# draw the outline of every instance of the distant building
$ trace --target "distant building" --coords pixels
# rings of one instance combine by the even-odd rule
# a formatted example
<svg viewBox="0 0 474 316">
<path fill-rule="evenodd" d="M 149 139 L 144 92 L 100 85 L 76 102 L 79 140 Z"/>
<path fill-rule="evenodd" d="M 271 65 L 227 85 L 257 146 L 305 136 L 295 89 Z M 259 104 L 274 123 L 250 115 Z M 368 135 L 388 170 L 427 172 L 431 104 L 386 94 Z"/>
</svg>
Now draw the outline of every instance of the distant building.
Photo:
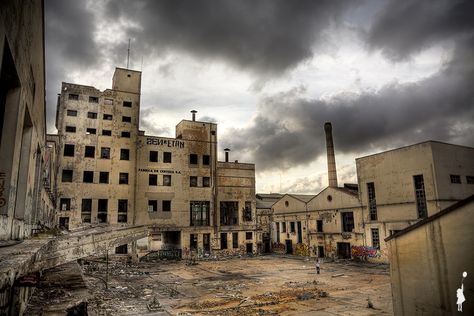
<svg viewBox="0 0 474 316">
<path fill-rule="evenodd" d="M 362 206 L 362 215 L 365 227 L 366 245 L 378 249 L 379 254 L 374 260 L 388 261 L 388 255 L 387 248 L 384 239 L 396 233 L 417 222 L 437 213 L 441 210 L 465 198 L 474 193 L 474 148 L 449 144 L 433 141 L 429 141 L 356 159 L 359 188 L 359 195 Z"/>
<path fill-rule="evenodd" d="M 44 44 L 44 18 L 42 1 L 21 1 L 3 0 L 0 5 L 0 198 L 0 240 L 22 239 L 31 236 L 34 231 L 42 227 L 51 227 L 55 205 L 54 188 L 51 182 L 51 167 L 50 152 L 45 139 L 46 122 L 45 113 L 45 75 Z"/>
<path fill-rule="evenodd" d="M 458 202 L 386 238 L 390 264 L 394 315 L 453 315 L 458 313 L 465 315 L 474 315 L 474 236 L 473 232 L 474 222 L 474 195 Z M 467 299 L 462 305 L 462 313 L 458 312 L 457 298 L 461 294 Z M 463 278 L 463 272 L 467 272 L 467 276 Z"/>
<path fill-rule="evenodd" d="M 101 92 L 93 87 L 67 83 L 63 83 L 58 101 L 56 126 L 58 130 L 59 164 L 59 206 L 57 215 L 59 223 L 68 223 L 69 229 L 93 225 L 148 225 L 150 233 L 148 239 L 138 242 L 138 247 L 148 250 L 172 249 L 181 251 L 184 257 L 193 255 L 200 256 L 237 253 L 241 254 L 257 252 L 256 215 L 255 186 L 255 164 L 230 162 L 228 150 L 225 161 L 217 161 L 217 124 L 195 121 L 195 110 L 191 120 L 183 120 L 176 127 L 176 138 L 171 138 L 146 135 L 139 129 L 141 72 L 116 67 L 111 88 Z M 127 244 L 115 249 L 119 253 L 127 253 Z"/>
<path fill-rule="evenodd" d="M 276 193 L 265 194 L 258 193 L 256 196 L 257 227 L 257 228 L 262 236 L 262 242 L 259 247 L 261 248 L 260 252 L 267 253 L 272 251 L 271 245 L 272 241 L 272 237 L 276 232 L 272 229 L 273 217 L 273 213 L 272 208 L 273 204 L 277 202 L 283 195 Z"/>
</svg>

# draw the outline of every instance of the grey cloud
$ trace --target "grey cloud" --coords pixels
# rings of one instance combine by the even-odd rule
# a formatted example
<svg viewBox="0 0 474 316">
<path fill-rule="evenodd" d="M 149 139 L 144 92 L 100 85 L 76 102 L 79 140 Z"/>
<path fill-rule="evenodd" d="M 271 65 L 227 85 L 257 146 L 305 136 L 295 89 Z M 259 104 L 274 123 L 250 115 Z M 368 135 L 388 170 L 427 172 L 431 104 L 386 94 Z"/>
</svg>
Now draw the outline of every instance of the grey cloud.
<svg viewBox="0 0 474 316">
<path fill-rule="evenodd" d="M 147 108 L 149 109 L 142 109 L 140 115 L 140 129 L 145 131 L 147 135 L 158 136 L 160 136 L 165 135 L 170 133 L 170 129 L 167 127 L 159 126 L 155 124 L 155 123 L 150 116 L 156 113 L 156 110 L 152 108 Z"/>
</svg>

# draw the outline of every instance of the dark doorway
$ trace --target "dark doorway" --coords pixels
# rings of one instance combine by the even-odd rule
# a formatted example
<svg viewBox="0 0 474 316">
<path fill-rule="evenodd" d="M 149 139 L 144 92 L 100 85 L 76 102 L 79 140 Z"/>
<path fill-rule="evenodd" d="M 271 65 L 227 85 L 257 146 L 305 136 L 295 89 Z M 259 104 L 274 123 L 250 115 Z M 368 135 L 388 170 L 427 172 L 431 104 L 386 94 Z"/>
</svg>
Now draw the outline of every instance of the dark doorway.
<svg viewBox="0 0 474 316">
<path fill-rule="evenodd" d="M 268 235 L 264 235 L 263 238 L 264 250 L 263 248 L 264 253 L 270 253 L 271 251 L 271 243 L 270 239 Z"/>
<path fill-rule="evenodd" d="M 203 234 L 203 244 L 204 254 L 210 254 L 210 234 Z"/>
<path fill-rule="evenodd" d="M 289 240 L 289 239 L 285 241 L 286 247 L 286 254 L 291 254 L 293 253 L 292 246 L 292 240 Z"/>
<path fill-rule="evenodd" d="M 59 227 L 60 229 L 64 229 L 68 230 L 69 228 L 69 217 L 60 217 L 59 220 Z"/>
<path fill-rule="evenodd" d="M 348 259 L 352 258 L 351 257 L 351 250 L 350 243 L 342 242 L 338 242 L 337 245 L 337 254 L 339 258 Z"/>
<path fill-rule="evenodd" d="M 302 243 L 303 242 L 302 239 L 302 226 L 300 221 L 298 221 L 297 224 L 297 233 L 298 243 Z"/>
<path fill-rule="evenodd" d="M 253 244 L 251 243 L 247 243 L 246 246 L 246 253 L 248 254 L 252 254 L 253 252 Z"/>
<path fill-rule="evenodd" d="M 181 249 L 181 232 L 177 231 L 167 231 L 169 232 L 164 232 L 162 236 L 162 249 Z"/>
<path fill-rule="evenodd" d="M 324 250 L 324 246 L 318 246 L 318 256 L 319 258 L 323 258 L 325 257 Z"/>
</svg>

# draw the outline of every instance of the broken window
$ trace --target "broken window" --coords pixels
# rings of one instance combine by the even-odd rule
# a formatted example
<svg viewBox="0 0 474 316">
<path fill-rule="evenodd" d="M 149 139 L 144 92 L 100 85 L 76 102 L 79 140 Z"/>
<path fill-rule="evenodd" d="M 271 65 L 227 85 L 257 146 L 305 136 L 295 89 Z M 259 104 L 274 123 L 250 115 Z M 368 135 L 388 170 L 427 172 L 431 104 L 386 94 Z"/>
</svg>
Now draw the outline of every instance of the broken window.
<svg viewBox="0 0 474 316">
<path fill-rule="evenodd" d="M 323 232 L 323 220 L 316 220 L 317 232 Z"/>
<path fill-rule="evenodd" d="M 208 201 L 191 201 L 190 204 L 190 225 L 193 226 L 209 226 L 209 216 L 210 202 Z"/>
<path fill-rule="evenodd" d="M 166 163 L 171 163 L 172 161 L 172 153 L 170 152 L 164 152 L 163 155 L 163 162 Z"/>
<path fill-rule="evenodd" d="M 418 218 L 425 218 L 427 215 L 427 208 L 425 192 L 423 175 L 415 175 L 414 178 L 415 193 Z"/>
<path fill-rule="evenodd" d="M 123 106 L 126 107 L 132 107 L 132 102 L 130 101 L 123 101 Z"/>
<path fill-rule="evenodd" d="M 112 120 L 113 118 L 114 117 L 110 114 L 103 114 L 103 120 Z"/>
<path fill-rule="evenodd" d="M 94 96 L 89 96 L 89 103 L 98 103 L 99 99 L 98 97 Z"/>
<path fill-rule="evenodd" d="M 148 203 L 148 212 L 157 212 L 157 200 L 149 200 Z"/>
<path fill-rule="evenodd" d="M 205 187 L 210 187 L 210 177 L 203 177 L 202 179 L 203 183 L 202 186 Z"/>
<path fill-rule="evenodd" d="M 190 154 L 189 157 L 189 164 L 195 165 L 198 164 L 198 155 L 196 154 Z"/>
<path fill-rule="evenodd" d="M 196 234 L 190 234 L 190 250 L 194 250 L 193 251 L 197 250 L 198 246 L 198 235 Z"/>
<path fill-rule="evenodd" d="M 84 157 L 89 158 L 94 158 L 95 156 L 95 146 L 85 146 L 85 150 Z"/>
<path fill-rule="evenodd" d="M 252 240 L 253 238 L 253 233 L 251 232 L 246 232 L 246 240 Z"/>
<path fill-rule="evenodd" d="M 209 165 L 210 163 L 210 156 L 208 155 L 203 155 L 202 158 L 203 165 Z"/>
<path fill-rule="evenodd" d="M 104 100 L 104 104 L 107 105 L 113 105 L 113 99 L 108 99 L 108 98 Z"/>
<path fill-rule="evenodd" d="M 120 246 L 117 246 L 115 249 L 115 254 L 127 254 L 128 252 L 128 245 L 126 244 Z"/>
<path fill-rule="evenodd" d="M 373 182 L 369 182 L 371 183 L 367 183 L 368 197 L 368 204 L 369 208 L 370 220 L 377 220 L 377 208 L 376 204 L 375 187 Z"/>
<path fill-rule="evenodd" d="M 94 128 L 87 128 L 86 130 L 86 134 L 96 134 L 96 129 Z"/>
<path fill-rule="evenodd" d="M 342 226 L 343 232 L 352 232 L 354 228 L 354 223 L 353 212 L 343 212 L 341 213 L 342 219 Z"/>
<path fill-rule="evenodd" d="M 195 176 L 190 176 L 190 187 L 197 187 L 197 177 Z"/>
<path fill-rule="evenodd" d="M 220 224 L 223 225 L 237 225 L 238 223 L 238 202 L 236 201 L 222 201 L 224 202 L 220 202 Z"/>
<path fill-rule="evenodd" d="M 466 183 L 469 184 L 474 184 L 474 176 L 466 176 Z"/>
<path fill-rule="evenodd" d="M 95 112 L 88 112 L 87 114 L 87 118 L 93 119 L 97 119 L 97 113 Z"/>
<path fill-rule="evenodd" d="M 71 116 L 76 117 L 78 112 L 76 111 L 78 110 L 67 110 L 67 116 Z"/>
<path fill-rule="evenodd" d="M 99 199 L 98 202 L 98 211 L 97 218 L 99 223 L 107 223 L 108 202 L 108 200 L 106 199 Z"/>
<path fill-rule="evenodd" d="M 60 201 L 60 210 L 63 211 L 69 211 L 71 208 L 71 199 L 69 198 L 61 198 Z"/>
<path fill-rule="evenodd" d="M 124 149 L 122 148 L 120 152 L 120 160 L 129 160 L 130 154 L 130 153 L 129 149 Z"/>
<path fill-rule="evenodd" d="M 101 147 L 101 159 L 110 159 L 110 148 L 108 147 Z"/>
<path fill-rule="evenodd" d="M 150 151 L 149 154 L 149 161 L 152 162 L 158 162 L 158 151 Z"/>
<path fill-rule="evenodd" d="M 372 247 L 378 249 L 380 249 L 379 228 L 372 228 L 371 231 L 372 243 Z"/>
<path fill-rule="evenodd" d="M 163 175 L 163 186 L 171 186 L 171 175 Z"/>
<path fill-rule="evenodd" d="M 286 222 L 282 222 L 282 232 L 285 233 L 286 233 Z"/>
<path fill-rule="evenodd" d="M 163 200 L 162 203 L 162 211 L 165 212 L 170 212 L 171 210 L 171 201 L 169 200 Z"/>
<path fill-rule="evenodd" d="M 252 205 L 250 201 L 246 201 L 245 203 L 245 207 L 243 217 L 244 221 L 252 221 Z"/>
<path fill-rule="evenodd" d="M 109 182 L 109 172 L 100 172 L 99 175 L 99 183 L 103 183 L 108 184 Z"/>
<path fill-rule="evenodd" d="M 119 199 L 118 202 L 118 213 L 117 222 L 120 223 L 125 223 L 127 222 L 128 204 L 128 200 L 126 199 Z"/>
<path fill-rule="evenodd" d="M 290 232 L 293 233 L 295 232 L 295 222 L 290 222 Z"/>
<path fill-rule="evenodd" d="M 69 170 L 63 169 L 62 174 L 62 182 L 72 182 L 73 176 L 73 170 Z"/>
<path fill-rule="evenodd" d="M 452 183 L 457 184 L 461 184 L 461 179 L 460 175 L 450 175 L 451 184 Z"/>
<path fill-rule="evenodd" d="M 122 131 L 121 133 L 121 137 L 128 138 L 130 138 L 131 135 L 129 131 Z"/>
<path fill-rule="evenodd" d="M 65 144 L 64 147 L 64 156 L 68 156 L 72 157 L 74 156 L 74 152 L 75 146 L 74 144 Z"/>
<path fill-rule="evenodd" d="M 158 185 L 158 181 L 157 180 L 158 176 L 155 174 L 149 174 L 149 185 L 152 186 L 156 186 Z"/>
<path fill-rule="evenodd" d="M 221 233 L 221 249 L 223 250 L 228 248 L 227 243 L 227 233 Z"/>
<path fill-rule="evenodd" d="M 86 183 L 93 183 L 94 172 L 92 171 L 84 171 L 83 174 L 83 182 Z"/>
<path fill-rule="evenodd" d="M 233 232 L 232 235 L 232 248 L 237 249 L 238 247 L 238 232 Z"/>
<path fill-rule="evenodd" d="M 111 130 L 102 130 L 102 135 L 105 136 L 111 136 Z"/>
<path fill-rule="evenodd" d="M 128 178 L 129 174 L 127 173 L 119 173 L 119 184 L 128 184 Z"/>
<path fill-rule="evenodd" d="M 131 122 L 131 117 L 129 116 L 122 116 L 122 122 Z"/>
<path fill-rule="evenodd" d="M 79 95 L 77 94 L 69 94 L 68 97 L 69 100 L 79 100 Z"/>
<path fill-rule="evenodd" d="M 91 223 L 92 202 L 92 199 L 82 199 L 81 210 L 81 218 L 83 223 Z"/>
<path fill-rule="evenodd" d="M 65 129 L 66 132 L 71 133 L 75 133 L 76 131 L 76 127 L 74 126 L 66 126 Z"/>
</svg>

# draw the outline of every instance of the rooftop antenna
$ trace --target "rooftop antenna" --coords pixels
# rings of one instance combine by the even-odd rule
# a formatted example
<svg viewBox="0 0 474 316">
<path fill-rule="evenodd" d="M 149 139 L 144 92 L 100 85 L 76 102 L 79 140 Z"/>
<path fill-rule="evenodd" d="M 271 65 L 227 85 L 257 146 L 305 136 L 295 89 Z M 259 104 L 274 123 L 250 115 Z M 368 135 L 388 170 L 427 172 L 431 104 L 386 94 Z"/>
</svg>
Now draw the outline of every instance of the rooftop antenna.
<svg viewBox="0 0 474 316">
<path fill-rule="evenodd" d="M 129 69 L 129 65 L 130 53 L 130 39 L 129 37 L 128 45 L 127 60 L 127 67 L 125 68 Z"/>
</svg>

